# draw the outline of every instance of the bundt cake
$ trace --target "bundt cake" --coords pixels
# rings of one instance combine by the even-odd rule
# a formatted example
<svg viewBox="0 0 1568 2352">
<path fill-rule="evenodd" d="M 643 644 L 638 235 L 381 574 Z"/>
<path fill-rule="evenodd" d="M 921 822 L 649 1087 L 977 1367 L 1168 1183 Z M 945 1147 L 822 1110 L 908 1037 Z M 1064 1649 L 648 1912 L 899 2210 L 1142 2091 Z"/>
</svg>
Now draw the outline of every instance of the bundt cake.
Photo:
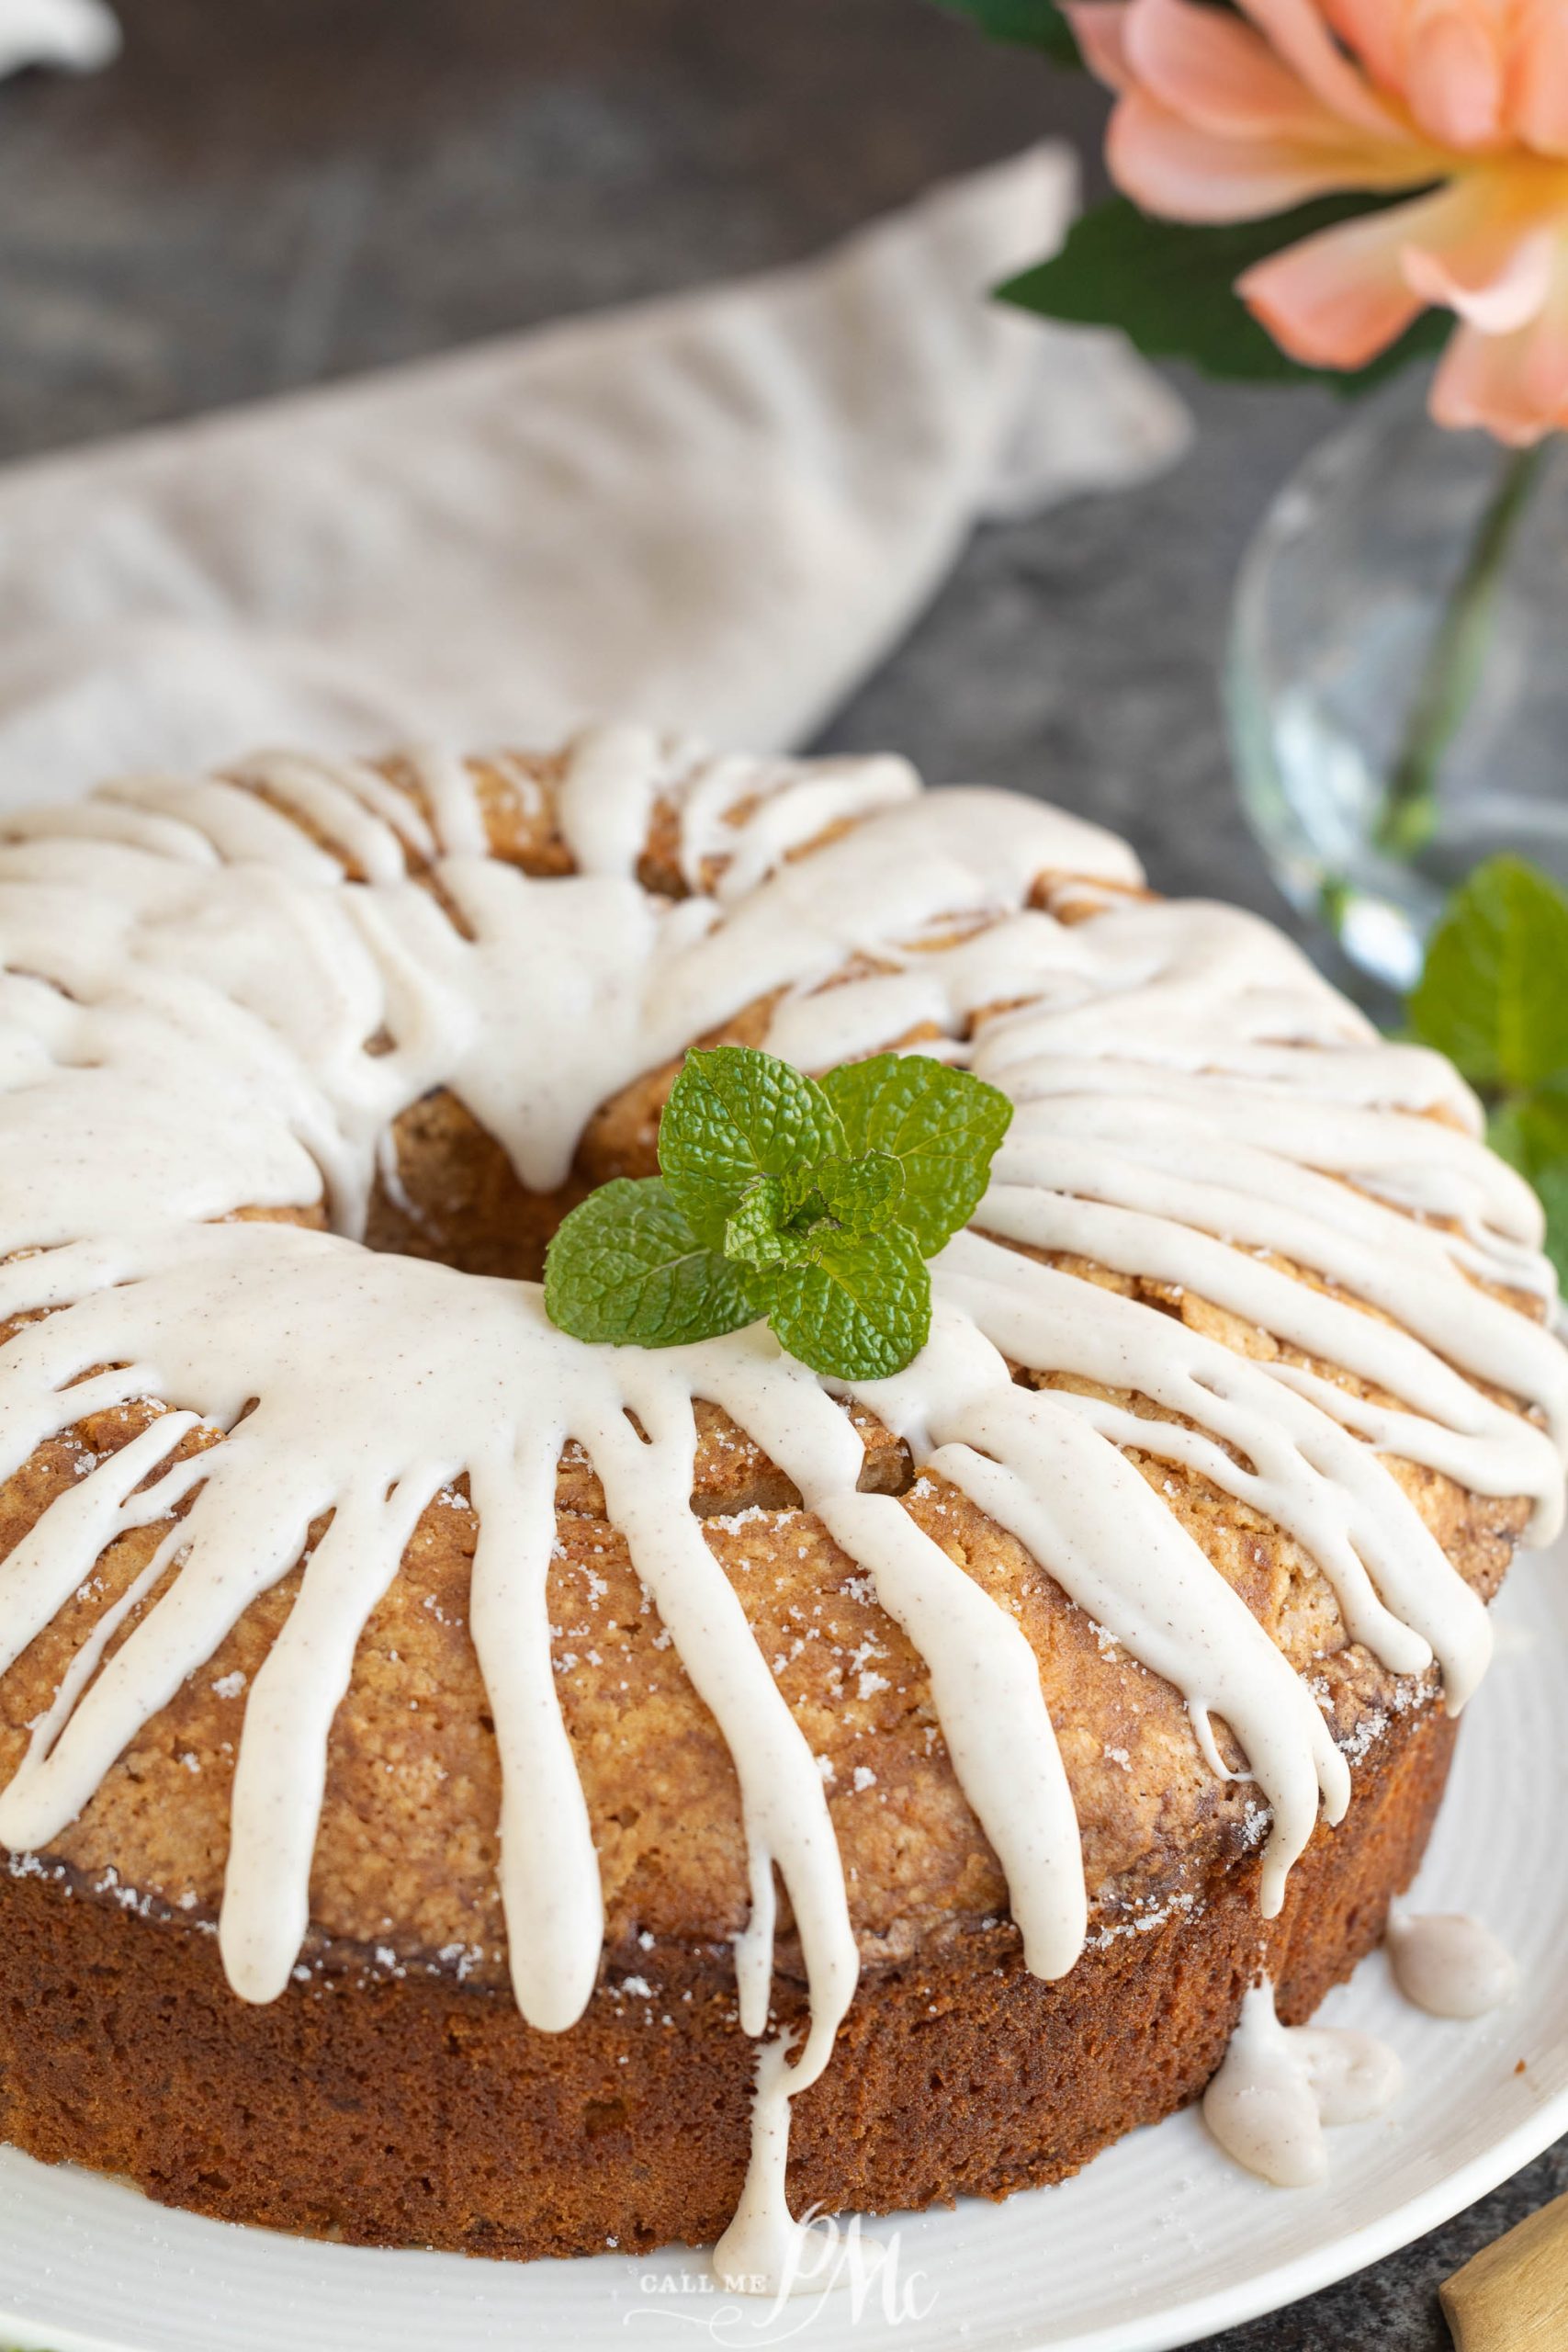
<svg viewBox="0 0 1568 2352">
<path fill-rule="evenodd" d="M 1054 2180 L 1203 2087 L 1260 1969 L 1293 2021 L 1368 1949 L 1420 1857 L 1512 1545 L 1556 1524 L 1568 1396 L 1535 1199 L 1480 1141 L 1477 1104 L 1440 1057 L 1378 1036 L 1267 923 L 1221 906 L 1159 902 L 1122 843 L 1031 799 L 976 788 L 926 792 L 900 760 L 752 761 L 613 728 L 546 756 L 254 761 L 206 782 L 138 776 L 76 805 L 0 819 L 0 2136 L 211 2214 L 347 2239 L 522 2256 L 726 2238 L 730 2273 L 770 2276 L 793 2208 L 893 2210 Z M 932 1262 L 932 1337 L 907 1372 L 862 1384 L 819 1380 L 757 1325 L 684 1348 L 587 1346 L 547 1320 L 538 1280 L 548 1237 L 597 1184 L 653 1170 L 660 1111 L 690 1046 L 761 1046 L 811 1072 L 908 1046 L 975 1070 L 1017 1106 L 978 1214 Z"/>
</svg>

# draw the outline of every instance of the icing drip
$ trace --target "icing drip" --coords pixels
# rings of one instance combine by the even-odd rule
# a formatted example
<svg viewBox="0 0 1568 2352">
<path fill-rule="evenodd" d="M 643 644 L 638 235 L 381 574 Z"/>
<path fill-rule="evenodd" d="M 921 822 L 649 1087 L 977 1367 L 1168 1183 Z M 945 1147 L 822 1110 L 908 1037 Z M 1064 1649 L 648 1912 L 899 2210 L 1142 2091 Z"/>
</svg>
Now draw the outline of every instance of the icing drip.
<svg viewBox="0 0 1568 2352">
<path fill-rule="evenodd" d="M 1072 1599 L 1145 1665 L 1175 1684 L 1197 1712 L 1222 1712 L 1234 1727 L 1275 1816 L 1264 1871 L 1264 1909 L 1278 1910 L 1286 1871 L 1311 1835 L 1322 1794 L 1330 1819 L 1338 1819 L 1349 1799 L 1349 1775 L 1313 1698 L 1250 1612 L 1129 1463 L 1054 1396 L 1030 1394 L 1013 1385 L 1006 1363 L 978 1324 L 948 1306 L 944 1281 L 931 1343 L 907 1373 L 855 1392 L 892 1428 L 1049 1568 Z M 1043 1326 L 1036 1324 L 1024 1360 L 1052 1351 Z"/>
<path fill-rule="evenodd" d="M 1122 844 L 1039 804 L 981 789 L 924 794 L 900 761 L 752 762 L 617 728 L 578 738 L 550 789 L 573 874 L 537 880 L 488 852 L 487 795 L 544 822 L 546 788 L 523 764 L 410 754 L 390 770 L 270 758 L 215 781 L 136 778 L 84 805 L 5 821 L 0 868 L 0 1319 L 39 1314 L 0 1348 L 0 1476 L 94 1409 L 143 1397 L 169 1409 L 55 1500 L 0 1566 L 0 1671 L 51 1622 L 125 1528 L 163 1529 L 151 1562 L 78 1651 L 0 1803 L 0 1840 L 25 1852 L 60 1837 L 125 1748 L 259 1596 L 305 1560 L 297 1600 L 247 1695 L 219 1932 L 224 1968 L 243 1998 L 277 1997 L 304 1938 L 329 1735 L 366 1624 L 430 1498 L 466 1476 L 478 1526 L 468 1616 L 502 1762 L 501 1886 L 516 2001 L 536 2029 L 569 2029 L 594 1990 L 604 1924 L 598 1862 L 553 1677 L 546 1597 L 560 1452 L 582 1448 L 655 1609 L 735 1758 L 752 1905 L 735 1951 L 741 2024 L 761 2041 L 750 2173 L 720 2267 L 773 2279 L 795 2244 L 784 2192 L 789 2103 L 826 2065 L 859 1968 L 842 1872 L 818 1768 L 691 1508 L 697 1398 L 718 1404 L 787 1476 L 922 1655 L 956 1778 L 1003 1867 L 1029 1969 L 1059 1976 L 1081 1951 L 1089 1915 L 1075 1808 L 1032 1649 L 1016 1618 L 888 1496 L 860 1492 L 863 1448 L 843 1404 L 758 1329 L 653 1354 L 580 1346 L 548 1325 L 538 1289 L 357 1248 L 376 1173 L 395 1181 L 394 1122 L 433 1088 L 454 1092 L 536 1190 L 558 1185 L 597 1107 L 749 1005 L 771 1000 L 768 1044 L 809 1069 L 910 1039 L 1000 1084 L 1019 1108 L 979 1216 L 934 1264 L 932 1341 L 906 1374 L 852 1393 L 1041 1565 L 1113 1640 L 1182 1695 L 1211 1770 L 1223 1724 L 1269 1813 L 1262 1901 L 1270 1912 L 1319 1813 L 1342 1814 L 1351 1781 L 1315 1697 L 1128 1454 L 1182 1467 L 1284 1531 L 1327 1578 L 1350 1636 L 1400 1677 L 1438 1670 L 1456 1709 L 1486 1665 L 1488 1621 L 1378 1452 L 1407 1455 L 1484 1494 L 1529 1496 L 1542 1535 L 1560 1513 L 1568 1359 L 1506 1293 L 1551 1296 L 1534 1197 L 1483 1148 L 1476 1103 L 1436 1056 L 1385 1046 L 1280 936 L 1233 910 L 1128 900 L 1139 871 Z M 1284 2034 L 1260 1990 L 1209 2100 L 1272 2178 L 1316 2163 L 1317 2126 L 1368 2097 L 1371 2060 L 1329 2034 Z M 1006 1248 L 1011 1241 L 1198 1296 L 1269 1337 L 1247 1356 L 1157 1307 Z M 810 2022 L 797 2046 L 767 2039 L 777 1871 L 806 1962 Z M 660 828 L 688 895 L 658 896 L 636 878 Z M 336 1232 L 222 1219 L 324 1203 Z M 1039 886 L 1065 876 L 1062 921 Z"/>
<path fill-rule="evenodd" d="M 799 2251 L 806 2226 L 792 2218 L 784 2191 L 789 2140 L 789 2100 L 795 2087 L 783 2041 L 774 2039 L 760 2049 L 752 2109 L 749 2164 L 737 2211 L 714 2248 L 713 2267 L 719 2282 L 736 2291 L 758 2291 L 752 2282 L 765 2279 L 772 2293 L 800 2274 Z"/>
<path fill-rule="evenodd" d="M 1283 2026 L 1277 2018 L 1272 1985 L 1265 1979 L 1247 1993 L 1225 2059 L 1205 2092 L 1202 2104 L 1205 2121 L 1223 2149 L 1246 2169 L 1279 2187 L 1303 2188 L 1322 2180 L 1328 2168 L 1323 2127 L 1363 2122 L 1385 2110 L 1398 2092 L 1402 2071 L 1393 2052 L 1369 2035 L 1339 2029 Z"/>
<path fill-rule="evenodd" d="M 1404 1996 L 1430 2015 L 1455 2019 L 1473 2019 L 1506 2004 L 1517 1984 L 1517 1969 L 1513 1958 L 1483 1923 L 1461 1914 L 1415 1915 L 1397 1904 L 1391 1908 L 1385 1941 L 1394 1981 Z"/>
</svg>

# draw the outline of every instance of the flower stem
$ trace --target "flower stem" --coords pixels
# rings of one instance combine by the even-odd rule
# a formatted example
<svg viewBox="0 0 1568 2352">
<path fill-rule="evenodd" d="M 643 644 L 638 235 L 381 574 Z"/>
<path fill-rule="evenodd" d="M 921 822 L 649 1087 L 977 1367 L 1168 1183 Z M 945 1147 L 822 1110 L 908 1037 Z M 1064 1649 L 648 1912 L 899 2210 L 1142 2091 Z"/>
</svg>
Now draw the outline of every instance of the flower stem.
<svg viewBox="0 0 1568 2352">
<path fill-rule="evenodd" d="M 1427 844 L 1435 829 L 1438 812 L 1437 787 L 1442 762 L 1469 709 L 1491 641 L 1496 595 L 1513 539 L 1544 454 L 1545 443 L 1512 452 L 1503 464 L 1461 574 L 1450 596 L 1418 683 L 1374 835 L 1375 846 L 1392 855 L 1411 856 Z"/>
</svg>

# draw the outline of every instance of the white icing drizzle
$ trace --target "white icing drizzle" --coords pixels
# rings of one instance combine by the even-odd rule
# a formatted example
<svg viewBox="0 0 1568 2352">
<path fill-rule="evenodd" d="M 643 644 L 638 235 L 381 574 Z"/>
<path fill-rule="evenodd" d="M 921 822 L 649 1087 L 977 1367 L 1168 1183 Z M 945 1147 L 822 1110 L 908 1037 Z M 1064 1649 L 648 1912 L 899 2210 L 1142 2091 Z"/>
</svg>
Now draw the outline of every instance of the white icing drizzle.
<svg viewBox="0 0 1568 2352">
<path fill-rule="evenodd" d="M 436 846 L 428 823 L 410 798 L 368 766 L 344 762 L 330 763 L 294 753 L 276 753 L 236 766 L 231 775 L 289 809 L 329 841 L 335 851 L 370 883 L 387 884 L 403 879 L 409 851 L 428 861 Z"/>
<path fill-rule="evenodd" d="M 1203 2096 L 1204 2120 L 1222 2147 L 1240 2165 L 1278 2187 L 1304 2188 L 1322 2180 L 1328 2169 L 1324 2128 L 1369 2120 L 1386 2109 L 1397 2094 L 1401 2078 L 1400 2062 L 1391 2049 L 1370 2035 L 1343 2029 L 1282 2026 L 1277 2016 L 1272 1986 L 1266 1978 L 1248 1991 L 1224 2060 Z"/>
<path fill-rule="evenodd" d="M 560 1450 L 581 1445 L 650 1597 L 735 1758 L 748 1844 L 752 1914 L 736 1946 L 742 2027 L 767 2034 L 776 1869 L 800 1931 L 810 2005 L 804 2038 L 761 2041 L 748 2182 L 720 2267 L 773 2278 L 792 2243 L 784 2188 L 789 2100 L 826 2065 L 858 1974 L 843 1875 L 818 1766 L 690 1510 L 697 1397 L 720 1404 L 786 1473 L 925 1658 L 953 1770 L 1005 1871 L 1029 1969 L 1059 1976 L 1082 1949 L 1088 1909 L 1074 1805 L 1031 1648 L 1015 1617 L 889 1497 L 858 1491 L 863 1450 L 841 1403 L 759 1330 L 660 1354 L 581 1347 L 547 1324 L 537 1288 L 365 1251 L 356 1238 L 397 1117 L 435 1086 L 457 1094 L 536 1189 L 558 1184 L 597 1106 L 754 1001 L 773 998 L 769 1043 L 810 1069 L 908 1038 L 1001 1084 L 1020 1108 L 976 1226 L 936 1261 L 933 1340 L 907 1374 L 854 1393 L 1185 1701 L 1211 1770 L 1222 1717 L 1271 1814 L 1261 1899 L 1270 1912 L 1317 1817 L 1344 1812 L 1351 1779 L 1314 1697 L 1130 1457 L 1179 1464 L 1287 1532 L 1327 1577 L 1350 1634 L 1398 1675 L 1439 1668 L 1450 1707 L 1461 1705 L 1487 1661 L 1487 1619 L 1374 1449 L 1404 1453 L 1484 1493 L 1529 1496 L 1542 1534 L 1560 1512 L 1568 1365 L 1540 1324 L 1476 1281 L 1550 1297 L 1534 1198 L 1481 1147 L 1476 1104 L 1436 1056 L 1384 1046 L 1277 933 L 1232 910 L 1129 900 L 1139 870 L 1121 843 L 1038 803 L 979 789 L 925 794 L 901 761 L 748 762 L 621 727 L 589 731 L 567 749 L 554 806 L 576 873 L 541 881 L 491 854 L 476 772 L 434 752 L 406 755 L 412 796 L 371 768 L 278 756 L 201 783 L 148 776 L 0 829 L 0 1318 L 53 1308 L 0 1348 L 0 1476 L 94 1408 L 146 1396 L 171 1408 L 62 1495 L 0 1566 L 0 1668 L 49 1624 L 115 1535 L 190 1506 L 77 1655 L 0 1802 L 0 1840 L 23 1852 L 57 1839 L 125 1747 L 323 1523 L 284 1630 L 247 1691 L 219 1939 L 230 1982 L 254 2001 L 282 1993 L 304 1934 L 329 1733 L 364 1626 L 431 1497 L 466 1474 L 478 1524 L 469 1616 L 502 1767 L 502 1891 L 516 2000 L 537 2029 L 569 2029 L 593 1992 L 604 1934 L 598 1864 L 552 1673 L 546 1595 Z M 1295 2120 L 1351 2097 L 1340 2043 L 1269 2032 L 1254 1994 L 1214 2110 L 1253 2114 L 1253 2075 L 1271 2071 Z M 1057 1251 L 1211 1301 L 1279 1344 L 1249 1358 L 1152 1306 L 1002 1247 Z M 656 816 L 673 824 L 686 898 L 657 898 L 635 879 Z M 220 1220 L 324 1201 L 336 1232 Z M 538 817 L 538 780 L 502 753 L 491 774 Z M 172 1568 L 167 1587 L 106 1664 L 108 1642 Z M 1035 900 L 1059 875 L 1071 923 Z M 1346 1369 L 1378 1393 L 1359 1398 L 1315 1365 Z M 214 1442 L 173 1458 L 199 1419 Z"/>
<path fill-rule="evenodd" d="M 1145 1665 L 1172 1682 L 1200 1714 L 1213 1709 L 1230 1720 L 1275 1816 L 1264 1869 L 1263 1906 L 1268 1915 L 1279 1910 L 1286 1871 L 1310 1836 L 1322 1794 L 1331 1821 L 1341 1816 L 1349 1799 L 1349 1776 L 1314 1701 L 1250 1612 L 1128 1462 L 1054 1396 L 1019 1389 L 978 1322 L 947 1306 L 944 1283 L 931 1343 L 905 1374 L 856 1389 L 863 1400 L 995 1521 L 1016 1535 L 1083 1609 Z M 1050 1348 L 1037 1324 L 1031 1354 Z"/>
<path fill-rule="evenodd" d="M 665 781 L 664 762 L 658 739 L 649 729 L 628 725 L 602 725 L 582 729 L 570 746 L 564 774 L 557 788 L 558 825 L 580 875 L 607 874 L 632 879 L 648 835 L 654 807 Z"/>
<path fill-rule="evenodd" d="M 476 779 L 469 763 L 442 747 L 419 747 L 402 754 L 415 786 L 429 810 L 432 826 L 441 850 L 448 855 L 486 855 L 489 845 Z"/>
<path fill-rule="evenodd" d="M 698 773 L 682 805 L 683 876 L 692 888 L 701 889 L 711 865 L 718 869 L 712 889 L 720 905 L 730 905 L 748 895 L 764 876 L 829 828 L 915 798 L 920 790 L 919 778 L 905 760 L 885 756 L 805 763 L 782 762 L 761 773 L 756 762 L 737 757 L 713 762 Z"/>
<path fill-rule="evenodd" d="M 1061 1390 L 1053 1400 L 1117 1442 L 1194 1469 L 1295 1537 L 1332 1583 L 1348 1628 L 1393 1673 L 1420 1673 L 1438 1658 L 1450 1711 L 1461 1708 L 1490 1657 L 1491 1624 L 1483 1603 L 1457 1574 L 1402 1487 L 1335 1421 L 1272 1377 L 1273 1367 L 1257 1364 L 1183 1325 L 1169 1328 L 1157 1352 L 1146 1348 L 1146 1310 L 965 1233 L 944 1252 L 939 1279 L 1004 1354 L 1034 1369 L 1040 1330 L 1050 1332 L 1051 1370 L 1134 1390 L 1183 1420 L 1153 1419 L 1108 1400 Z"/>
<path fill-rule="evenodd" d="M 1513 1958 L 1487 1927 L 1469 1916 L 1455 1914 L 1413 1914 L 1402 1904 L 1394 1904 L 1389 1914 L 1385 1943 L 1394 1981 L 1405 1997 L 1430 2015 L 1451 2019 L 1474 2019 L 1506 2004 L 1516 1991 L 1518 1971 Z"/>
</svg>

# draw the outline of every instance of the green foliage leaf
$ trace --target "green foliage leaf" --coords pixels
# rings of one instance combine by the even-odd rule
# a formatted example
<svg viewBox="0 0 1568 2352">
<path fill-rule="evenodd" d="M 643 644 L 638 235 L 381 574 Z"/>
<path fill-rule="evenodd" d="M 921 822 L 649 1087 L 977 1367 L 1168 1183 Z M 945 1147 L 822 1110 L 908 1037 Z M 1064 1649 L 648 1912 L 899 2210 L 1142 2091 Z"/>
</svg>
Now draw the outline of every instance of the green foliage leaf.
<svg viewBox="0 0 1568 2352">
<path fill-rule="evenodd" d="M 775 1057 L 740 1046 L 690 1052 L 661 1114 L 659 1134 L 659 1162 L 671 1198 L 685 1214 L 697 1236 L 713 1247 L 721 1248 L 727 1223 L 758 1177 L 789 1175 L 845 1149 L 841 1125 L 824 1093 L 814 1081 Z"/>
<path fill-rule="evenodd" d="M 1146 215 L 1124 197 L 1113 198 L 1078 217 L 1058 254 L 998 288 L 999 298 L 1043 315 L 1082 323 L 1119 325 L 1147 356 L 1185 359 L 1213 377 L 1259 381 L 1319 382 L 1348 397 L 1366 391 L 1408 363 L 1440 349 L 1454 323 L 1447 311 L 1427 311 L 1386 351 L 1359 371 L 1319 370 L 1303 367 L 1282 352 L 1234 290 L 1235 282 L 1252 264 L 1303 237 L 1406 197 L 1369 194 L 1322 198 L 1261 220 L 1219 224 L 1186 224 Z"/>
<path fill-rule="evenodd" d="M 769 1321 L 784 1347 L 809 1368 L 830 1378 L 862 1380 L 889 1376 L 904 1369 L 925 1343 L 931 1325 L 931 1282 L 919 1242 L 902 1227 L 890 1227 L 881 1232 L 854 1236 L 829 1228 L 817 1235 L 811 1261 L 780 1270 Z"/>
<path fill-rule="evenodd" d="M 970 1074 L 920 1055 L 886 1055 L 837 1068 L 823 1080 L 823 1090 L 840 1118 L 852 1149 L 888 1154 L 901 1164 L 905 1190 L 897 1208 L 898 1222 L 915 1236 L 924 1254 L 933 1255 L 973 1214 L 986 1188 L 992 1159 L 1012 1117 L 1012 1105 L 999 1091 Z"/>
<path fill-rule="evenodd" d="M 545 1293 L 547 1313 L 558 1327 L 583 1341 L 661 1347 L 711 1338 L 756 1319 L 765 1305 L 745 1270 L 703 1243 L 660 1179 L 618 1179 L 599 1188 L 562 1221 L 547 1253 Z"/>
<path fill-rule="evenodd" d="M 1080 67 L 1083 60 L 1068 20 L 1054 0 L 937 0 L 948 13 L 968 17 L 993 40 L 1040 50 L 1063 66 Z"/>
<path fill-rule="evenodd" d="M 1529 1090 L 1568 1073 L 1568 899 L 1553 880 L 1517 857 L 1501 855 L 1478 867 L 1452 899 L 1428 946 L 1423 976 L 1409 999 L 1408 1012 L 1416 1035 L 1448 1055 L 1468 1080 L 1483 1089 Z"/>
</svg>

